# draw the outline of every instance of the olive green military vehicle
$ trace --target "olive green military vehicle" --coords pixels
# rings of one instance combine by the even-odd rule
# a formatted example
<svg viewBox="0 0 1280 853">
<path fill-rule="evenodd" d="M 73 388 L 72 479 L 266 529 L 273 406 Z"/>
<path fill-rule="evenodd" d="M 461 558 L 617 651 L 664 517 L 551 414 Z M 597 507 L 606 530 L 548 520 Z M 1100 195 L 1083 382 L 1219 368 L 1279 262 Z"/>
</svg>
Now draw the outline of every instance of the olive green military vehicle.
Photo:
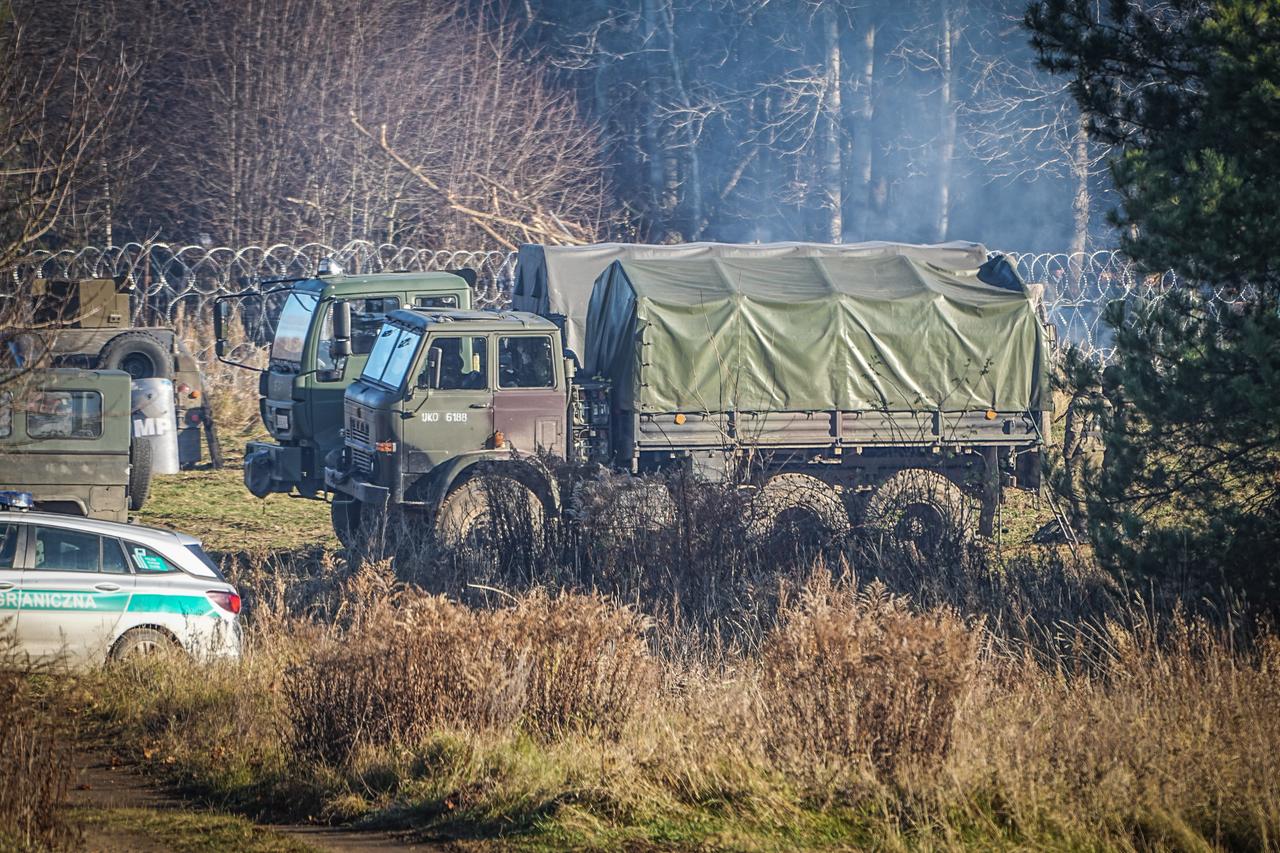
<svg viewBox="0 0 1280 853">
<path fill-rule="evenodd" d="M 56 368 L 0 373 L 0 489 L 31 493 L 38 509 L 120 522 L 127 522 L 130 509 L 140 509 L 150 483 L 150 444 L 131 440 L 131 377 L 123 371 Z"/>
<path fill-rule="evenodd" d="M 249 491 L 260 498 L 274 492 L 295 492 L 303 497 L 323 499 L 325 456 L 342 448 L 343 395 L 348 385 L 360 374 L 386 314 L 402 307 L 469 309 L 476 274 L 468 269 L 451 272 L 402 272 L 347 276 L 334 264 L 326 260 L 315 278 L 264 281 L 260 288 L 220 298 L 215 305 L 215 334 L 218 357 L 226 363 L 259 371 L 260 415 L 274 441 L 247 444 L 243 477 Z M 280 306 L 271 341 L 267 369 L 261 370 L 229 359 L 227 337 L 235 303 L 253 299 L 260 308 L 272 300 Z"/>
<path fill-rule="evenodd" d="M 531 519 L 561 511 L 560 491 L 539 459 L 547 453 L 636 473 L 686 465 L 705 478 L 750 484 L 756 491 L 754 528 L 764 531 L 799 512 L 814 527 L 839 532 L 857 521 L 911 538 L 932 537 L 961 521 L 962 507 L 978 502 L 977 526 L 989 533 L 1004 486 L 1039 487 L 1040 455 L 1048 430 L 1048 335 L 1034 293 L 1002 258 L 951 270 L 898 252 L 872 256 L 732 257 L 614 261 L 595 282 L 584 327 L 585 357 L 578 376 L 557 324 L 533 314 L 403 310 L 388 314 L 359 379 L 346 391 L 344 453 L 325 469 L 337 535 L 349 543 L 363 518 L 415 513 L 445 541 L 463 541 L 487 522 L 486 490 L 494 475 L 528 498 Z"/>
<path fill-rule="evenodd" d="M 6 366 L 70 367 L 93 370 L 121 370 L 135 379 L 160 378 L 173 382 L 179 464 L 188 468 L 202 461 L 206 442 L 212 466 L 222 467 L 221 452 L 199 365 L 172 328 L 133 326 L 130 300 L 135 287 L 123 278 L 66 280 L 36 279 L 31 283 L 32 305 L 20 328 L 9 329 L 0 336 Z"/>
</svg>

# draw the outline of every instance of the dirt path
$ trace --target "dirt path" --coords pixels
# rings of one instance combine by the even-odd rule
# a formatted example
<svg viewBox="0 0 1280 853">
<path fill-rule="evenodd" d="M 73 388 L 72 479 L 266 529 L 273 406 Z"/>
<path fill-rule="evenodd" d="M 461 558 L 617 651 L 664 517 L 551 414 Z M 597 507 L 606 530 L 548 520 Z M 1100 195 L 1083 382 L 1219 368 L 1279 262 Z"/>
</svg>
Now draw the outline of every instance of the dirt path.
<svg viewBox="0 0 1280 853">
<path fill-rule="evenodd" d="M 109 853 L 167 853 L 174 850 L 205 851 L 232 849 L 251 851 L 329 851 L 333 853 L 390 850 L 446 851 L 463 849 L 455 845 L 415 842 L 405 834 L 337 829 L 327 827 L 254 824 L 244 818 L 204 809 L 155 787 L 135 766 L 122 765 L 105 751 L 84 751 L 76 754 L 77 778 L 73 781 L 68 804 L 73 820 L 84 831 L 82 850 Z"/>
</svg>

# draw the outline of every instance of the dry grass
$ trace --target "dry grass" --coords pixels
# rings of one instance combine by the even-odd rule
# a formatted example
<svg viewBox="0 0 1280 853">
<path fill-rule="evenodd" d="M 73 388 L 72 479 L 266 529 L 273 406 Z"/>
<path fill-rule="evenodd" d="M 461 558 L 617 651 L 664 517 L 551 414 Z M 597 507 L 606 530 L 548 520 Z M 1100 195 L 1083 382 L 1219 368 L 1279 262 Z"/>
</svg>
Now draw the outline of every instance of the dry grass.
<svg viewBox="0 0 1280 853">
<path fill-rule="evenodd" d="M 833 583 L 829 574 L 820 570 L 802 591 L 797 603 L 783 607 L 778 624 L 764 639 L 760 663 L 763 733 L 771 755 L 786 767 L 832 769 L 866 762 L 890 777 L 902 764 L 936 765 L 948 752 L 958 699 L 975 673 L 977 635 L 949 612 L 914 613 L 905 600 L 888 594 L 878 583 L 859 592 L 852 582 Z"/>
<path fill-rule="evenodd" d="M 1191 618 L 1115 617 L 1093 630 L 1081 621 L 1071 642 L 1035 647 L 963 622 L 946 607 L 921 608 L 903 597 L 819 569 L 800 588 L 780 592 L 780 617 L 755 645 L 674 655 L 652 651 L 697 645 L 597 595 L 526 592 L 480 608 L 405 586 L 383 564 L 349 568 L 338 560 L 289 584 L 260 565 L 239 581 L 255 603 L 243 662 L 211 668 L 164 660 L 91 685 L 80 701 L 163 775 L 220 804 L 255 814 L 426 827 L 434 834 L 497 837 L 539 845 L 602 849 L 628 845 L 778 849 L 862 846 L 923 849 L 1275 849 L 1280 847 L 1280 641 Z"/>
<path fill-rule="evenodd" d="M 598 596 L 547 594 L 539 590 L 521 597 L 511 607 L 475 611 L 444 598 L 370 582 L 368 567 L 352 581 L 366 592 L 345 616 L 349 622 L 286 674 L 285 695 L 288 704 L 292 747 L 299 755 L 344 767 L 361 748 L 420 742 L 436 730 L 520 730 L 545 741 L 583 732 L 616 739 L 639 702 L 656 684 L 656 666 L 642 637 L 645 622 L 630 610 L 611 606 Z"/>
<path fill-rule="evenodd" d="M 264 431 L 259 414 L 258 371 L 236 367 L 219 361 L 214 352 L 215 337 L 210 312 L 194 313 L 184 310 L 178 313 L 174 327 L 179 338 L 200 365 L 205 381 L 207 404 L 212 409 L 215 421 L 221 435 L 228 440 L 228 449 L 238 453 L 240 442 L 229 439 L 258 435 Z M 243 324 L 233 320 L 229 325 L 228 358 L 264 369 L 267 362 L 267 347 L 256 343 L 245 333 Z"/>
<path fill-rule="evenodd" d="M 15 649 L 9 627 L 0 622 L 0 700 L 0 849 L 33 850 L 69 846 L 77 837 L 57 806 L 65 799 L 73 771 L 70 752 L 71 739 L 66 719 L 51 710 L 37 686 L 46 669 L 28 663 L 25 657 Z"/>
</svg>

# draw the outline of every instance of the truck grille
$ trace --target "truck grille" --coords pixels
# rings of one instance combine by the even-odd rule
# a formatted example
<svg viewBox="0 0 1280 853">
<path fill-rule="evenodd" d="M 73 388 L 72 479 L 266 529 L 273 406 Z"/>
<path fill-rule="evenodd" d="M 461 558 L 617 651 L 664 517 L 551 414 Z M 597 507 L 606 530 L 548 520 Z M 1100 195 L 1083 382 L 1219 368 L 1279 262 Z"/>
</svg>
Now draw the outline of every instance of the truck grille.
<svg viewBox="0 0 1280 853">
<path fill-rule="evenodd" d="M 350 435 L 368 441 L 370 433 L 369 423 L 349 416 L 348 421 L 348 431 Z"/>
<path fill-rule="evenodd" d="M 353 466 L 357 471 L 368 474 L 373 472 L 374 462 L 373 454 L 357 448 L 351 448 L 351 455 Z"/>
</svg>

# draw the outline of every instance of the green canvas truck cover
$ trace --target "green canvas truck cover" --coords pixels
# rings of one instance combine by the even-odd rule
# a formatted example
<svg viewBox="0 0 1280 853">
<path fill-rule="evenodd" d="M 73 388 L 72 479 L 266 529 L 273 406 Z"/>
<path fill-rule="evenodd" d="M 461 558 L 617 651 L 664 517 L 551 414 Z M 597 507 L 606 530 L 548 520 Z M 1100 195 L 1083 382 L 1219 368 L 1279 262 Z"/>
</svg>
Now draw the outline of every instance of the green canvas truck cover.
<svg viewBox="0 0 1280 853">
<path fill-rule="evenodd" d="M 904 255 L 951 269 L 977 269 L 987 258 L 987 250 L 981 244 L 959 241 L 933 245 L 922 245 L 877 241 L 851 244 L 831 244 L 792 242 L 745 244 L 703 242 L 664 245 L 648 244 L 607 243 L 584 246 L 553 246 L 526 244 L 519 248 L 512 302 L 515 309 L 544 315 L 559 314 L 566 316 L 565 345 L 582 358 L 586 340 L 586 320 L 592 289 L 597 278 L 615 260 L 695 259 L 717 257 L 762 257 L 844 256 L 875 257 Z"/>
<path fill-rule="evenodd" d="M 597 281 L 587 320 L 586 373 L 611 379 L 619 408 L 644 413 L 668 412 L 869 410 L 886 411 L 1036 411 L 1047 398 L 1046 339 L 1026 287 L 1013 291 L 979 281 L 976 270 L 952 270 L 900 255 L 879 257 L 717 258 L 615 261 Z"/>
</svg>

